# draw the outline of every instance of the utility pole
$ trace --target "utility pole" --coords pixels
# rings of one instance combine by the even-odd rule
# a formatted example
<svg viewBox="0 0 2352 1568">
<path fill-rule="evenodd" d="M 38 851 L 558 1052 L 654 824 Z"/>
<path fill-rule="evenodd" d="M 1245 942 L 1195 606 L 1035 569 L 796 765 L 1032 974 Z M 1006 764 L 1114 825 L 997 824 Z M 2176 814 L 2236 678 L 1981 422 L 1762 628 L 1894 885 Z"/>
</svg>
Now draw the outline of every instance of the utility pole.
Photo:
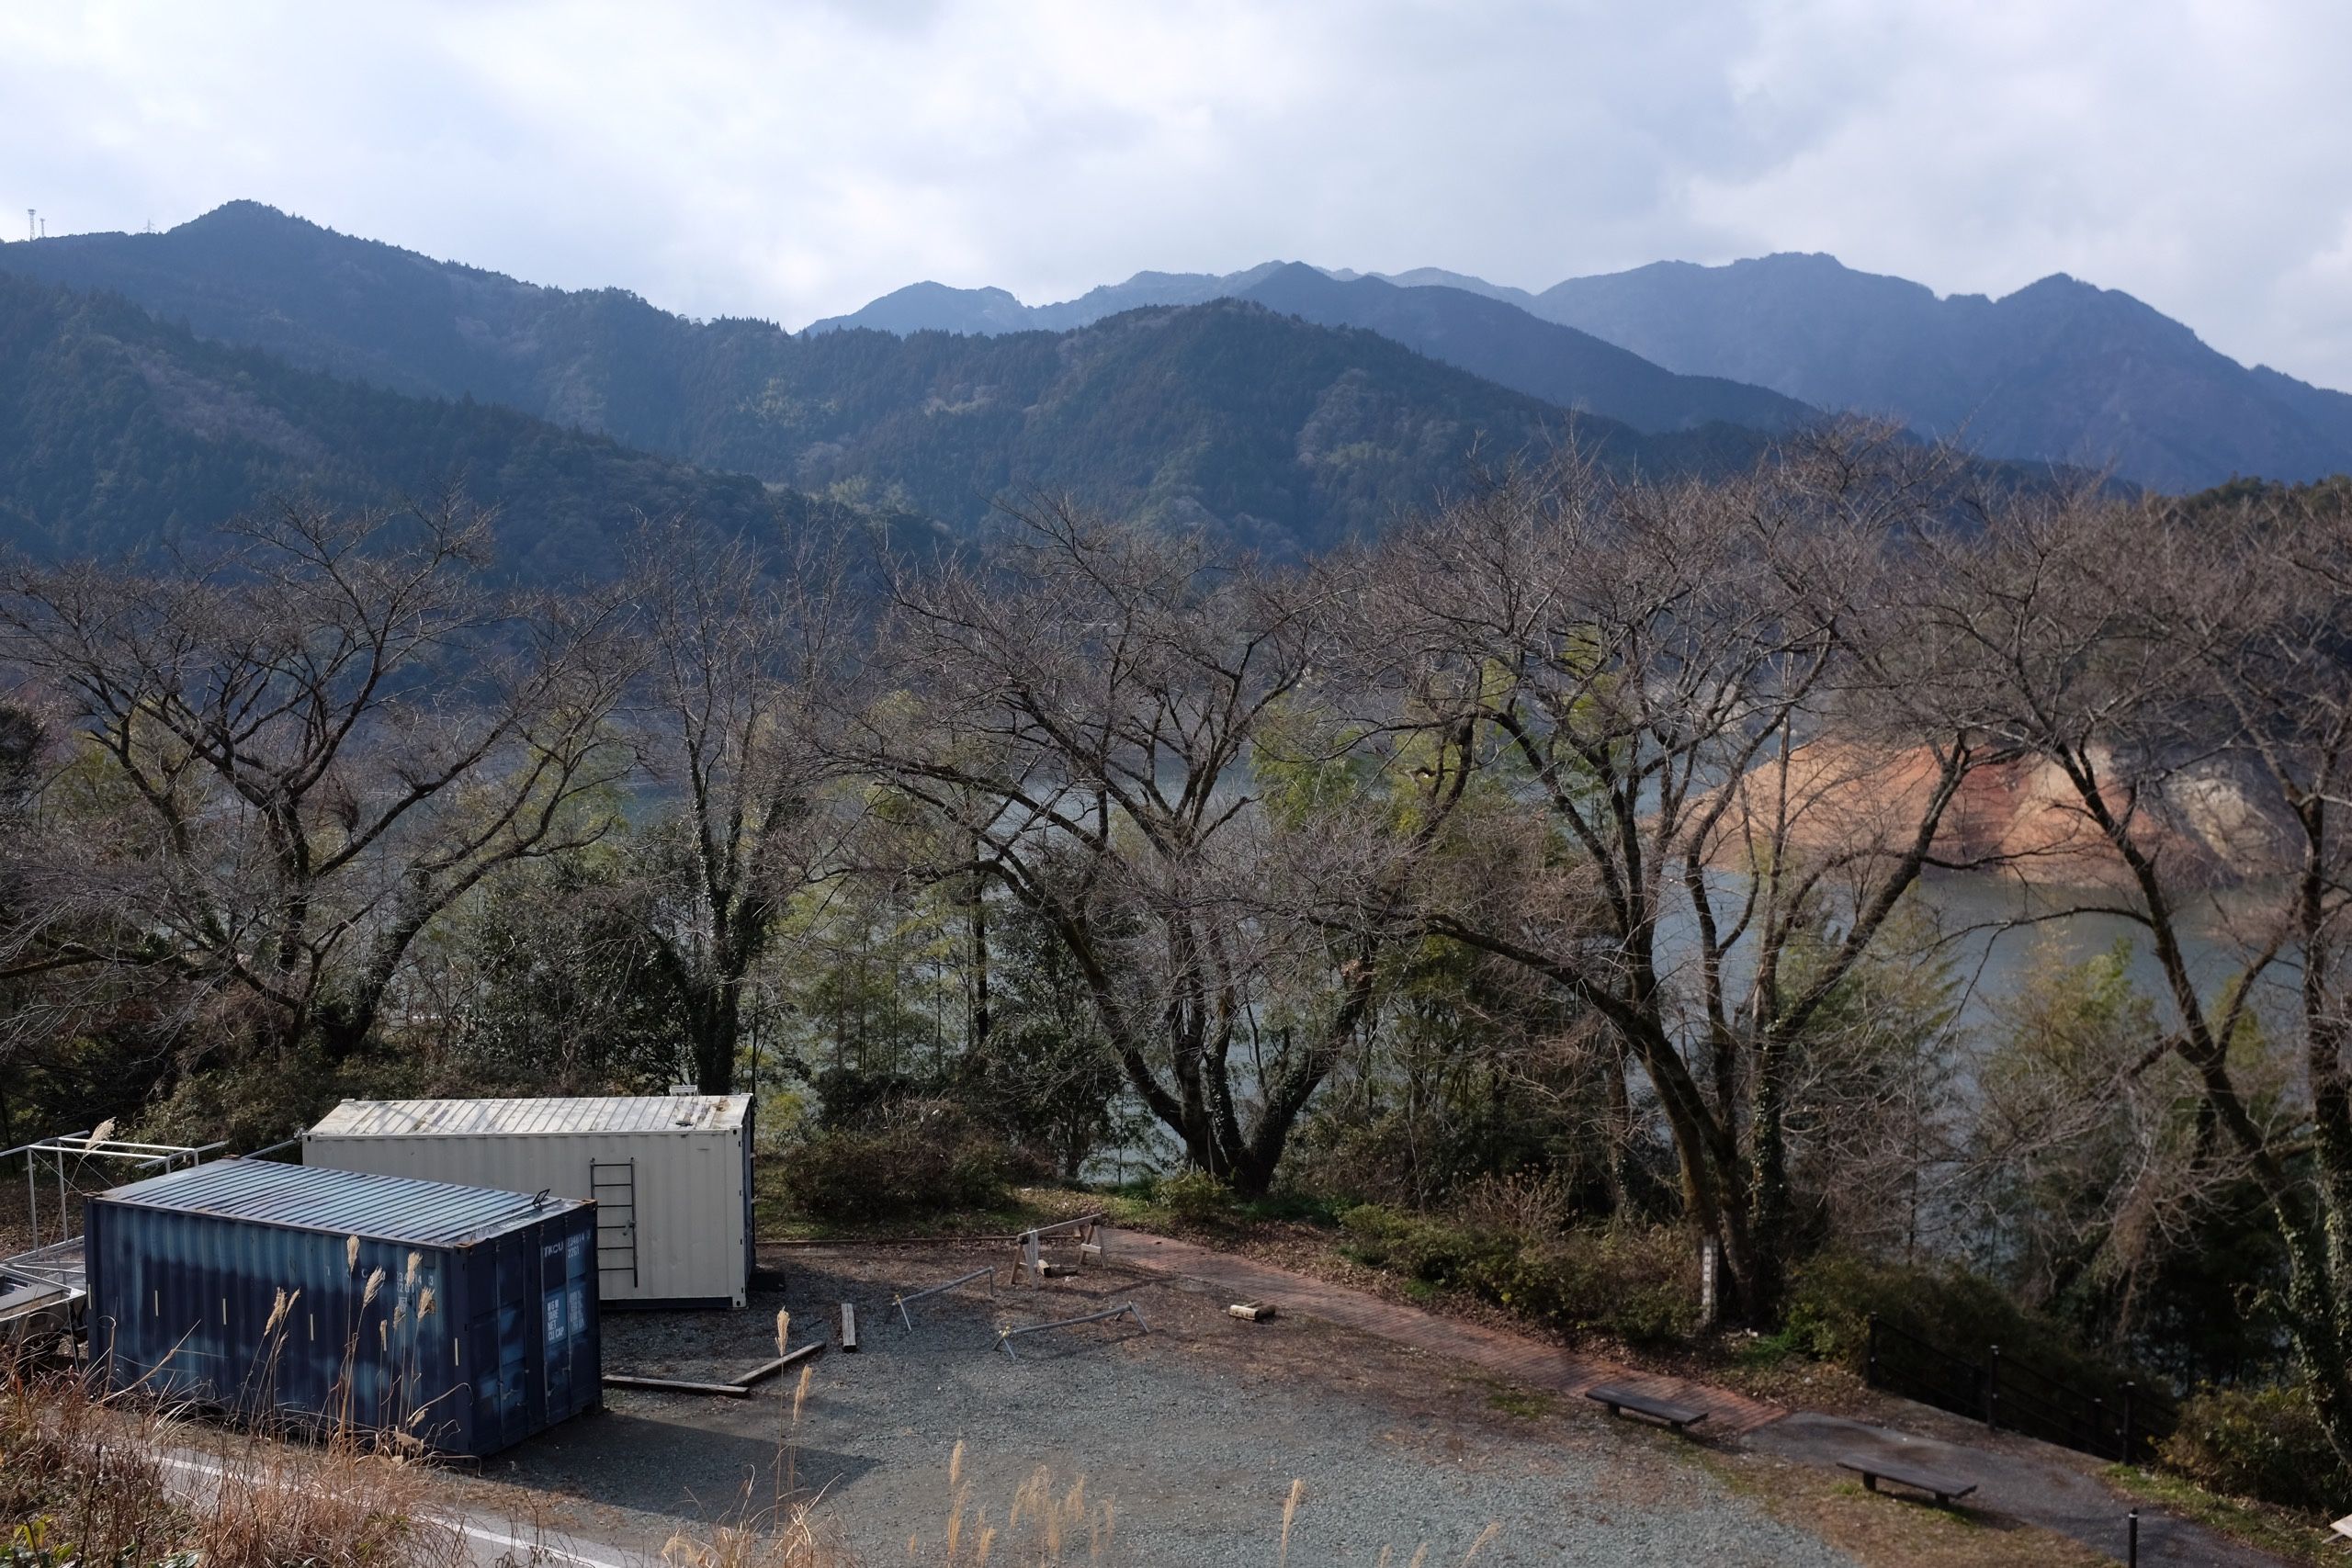
<svg viewBox="0 0 2352 1568">
<path fill-rule="evenodd" d="M 36 234 L 36 209 L 28 208 L 28 241 L 33 240 Z"/>
</svg>

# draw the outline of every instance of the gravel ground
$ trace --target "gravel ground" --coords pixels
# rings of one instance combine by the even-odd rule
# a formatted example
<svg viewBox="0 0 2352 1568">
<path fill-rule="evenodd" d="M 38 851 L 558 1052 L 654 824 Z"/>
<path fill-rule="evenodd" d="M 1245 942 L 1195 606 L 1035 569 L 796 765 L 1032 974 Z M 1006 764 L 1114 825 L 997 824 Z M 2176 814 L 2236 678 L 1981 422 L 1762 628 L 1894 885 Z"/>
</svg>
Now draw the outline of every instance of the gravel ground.
<svg viewBox="0 0 2352 1568">
<path fill-rule="evenodd" d="M 1291 1481 L 1304 1481 L 1288 1560 L 1301 1567 L 1377 1562 L 1385 1547 L 1400 1568 L 1427 1542 L 1431 1566 L 1458 1563 L 1490 1523 L 1500 1531 L 1475 1558 L 1479 1564 L 1830 1564 L 1851 1561 L 1730 1493 L 1668 1437 L 1507 1391 L 1432 1359 L 1306 1319 L 1245 1325 L 1190 1286 L 1108 1266 L 1036 1290 L 978 1287 L 918 1305 L 911 1337 L 887 1313 L 891 1295 L 1009 1258 L 1009 1247 L 796 1252 L 784 1291 L 759 1292 L 742 1314 L 607 1314 L 606 1370 L 723 1381 L 773 1356 L 774 1311 L 790 1308 L 796 1344 L 832 1329 L 837 1303 L 856 1303 L 865 1349 L 853 1357 L 831 1349 L 815 1365 L 793 1462 L 797 1485 L 871 1562 L 904 1562 L 908 1537 L 921 1536 L 920 1562 L 941 1561 L 951 1449 L 961 1438 L 971 1506 L 1000 1526 L 1023 1483 L 1047 1466 L 1058 1496 L 1082 1473 L 1088 1498 L 1116 1510 L 1103 1563 L 1261 1566 L 1276 1558 Z M 623 1546 L 652 1551 L 677 1528 L 772 1504 L 795 1383 L 787 1375 L 745 1401 L 608 1390 L 607 1409 L 514 1450 L 459 1487 L 473 1501 Z M 1021 1338 L 1018 1362 L 993 1350 L 998 1326 L 1073 1314 L 1133 1300 L 1150 1332 L 1121 1321 Z M 1036 1562 L 1012 1539 L 1000 1539 L 996 1562 Z M 1077 1539 L 1068 1557 L 1089 1562 L 1089 1541 Z"/>
</svg>

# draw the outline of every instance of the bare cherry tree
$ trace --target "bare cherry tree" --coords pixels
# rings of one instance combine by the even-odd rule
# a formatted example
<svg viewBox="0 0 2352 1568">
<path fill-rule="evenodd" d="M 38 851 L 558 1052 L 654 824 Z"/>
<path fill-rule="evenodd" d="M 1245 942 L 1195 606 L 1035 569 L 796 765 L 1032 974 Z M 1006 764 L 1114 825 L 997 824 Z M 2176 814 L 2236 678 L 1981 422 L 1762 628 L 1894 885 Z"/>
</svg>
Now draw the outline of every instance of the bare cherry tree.
<svg viewBox="0 0 2352 1568">
<path fill-rule="evenodd" d="M 1386 631 L 1430 669 L 1452 671 L 1450 693 L 1431 683 L 1434 719 L 1498 736 L 1493 773 L 1525 811 L 1520 830 L 1489 835 L 1490 855 L 1422 885 L 1431 929 L 1561 986 L 1608 1024 L 1626 1069 L 1645 1078 L 1670 1132 L 1688 1214 L 1721 1248 L 1734 1301 L 1757 1316 L 1772 1311 L 1789 1237 L 1792 1100 L 1809 1080 L 1804 1045 L 1883 940 L 1908 888 L 1946 855 L 1943 825 L 1981 751 L 1966 729 L 1923 723 L 1901 700 L 1911 634 L 1895 612 L 1895 544 L 1930 509 L 1952 503 L 1944 459 L 1867 433 L 1808 442 L 1732 480 L 1665 484 L 1616 480 L 1572 454 L 1540 470 L 1515 472 L 1396 538 L 1386 561 Z"/>
<path fill-rule="evenodd" d="M 1402 869 L 1461 789 L 1462 771 L 1446 756 L 1406 779 L 1425 807 L 1409 832 L 1373 832 L 1356 791 L 1344 807 L 1305 788 L 1271 810 L 1268 741 L 1278 726 L 1302 745 L 1340 651 L 1350 599 L 1343 567 L 1311 575 L 1269 572 L 1215 558 L 1201 544 L 1097 523 L 1061 504 L 1025 516 L 993 560 L 905 579 L 884 639 L 894 694 L 870 707 L 862 725 L 867 765 L 944 827 L 940 840 L 975 852 L 931 867 L 932 875 L 984 875 L 1035 911 L 1071 957 L 1133 1089 L 1200 1167 L 1250 1192 L 1271 1182 L 1294 1125 L 1366 1012 L 1404 902 Z"/>
<path fill-rule="evenodd" d="M 342 514 L 296 502 L 232 527 L 224 550 L 161 563 L 14 567 L 0 595 L 0 654 L 61 712 L 72 739 L 12 845 L 20 878 L 4 962 L 10 975 L 126 970 L 163 973 L 240 1008 L 263 1043 L 316 1042 L 333 1058 L 349 1055 L 376 1026 L 411 945 L 442 910 L 505 864 L 588 845 L 608 827 L 598 793 L 623 775 L 628 757 L 605 728 L 620 682 L 606 605 L 589 599 L 505 600 L 484 590 L 474 571 L 488 518 L 451 496 L 413 513 Z"/>
<path fill-rule="evenodd" d="M 2285 1318 L 2315 1405 L 2340 1455 L 2352 1457 L 2352 966 L 2346 959 L 2352 912 L 2352 520 L 2340 488 L 2300 494 L 2256 493 L 2188 508 L 2167 500 L 2132 503 L 2090 491 L 2054 495 L 1939 541 L 1925 572 L 1940 597 L 1949 690 L 2062 781 L 2047 808 L 2086 849 L 2075 858 L 2093 889 L 2056 901 L 2064 908 L 2103 911 L 2138 927 L 2162 979 L 2162 1030 L 2141 1059 L 2177 1058 L 2198 1100 L 2200 1156 L 2255 1183 L 2288 1258 Z M 2288 1058 L 2247 1053 L 2267 1040 Z"/>
<path fill-rule="evenodd" d="M 803 542 L 780 559 L 742 540 L 721 541 L 676 520 L 645 529 L 632 556 L 629 581 L 639 603 L 649 658 L 633 710 L 642 761 L 654 785 L 676 805 L 671 831 L 658 831 L 646 860 L 653 892 L 645 906 L 662 966 L 679 997 L 698 1083 L 708 1093 L 734 1088 L 745 984 L 774 940 L 779 914 L 795 893 L 831 874 L 846 823 L 837 751 L 828 738 L 826 717 L 853 705 L 859 678 L 859 606 L 846 587 L 841 554 Z"/>
</svg>

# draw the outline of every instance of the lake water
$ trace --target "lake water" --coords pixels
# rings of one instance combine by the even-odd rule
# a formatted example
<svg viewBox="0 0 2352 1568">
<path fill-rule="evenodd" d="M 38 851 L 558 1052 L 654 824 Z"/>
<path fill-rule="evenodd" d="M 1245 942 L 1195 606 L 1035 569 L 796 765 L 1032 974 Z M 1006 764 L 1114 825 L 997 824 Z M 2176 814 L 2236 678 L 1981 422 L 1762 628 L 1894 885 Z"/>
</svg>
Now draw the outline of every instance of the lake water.
<svg viewBox="0 0 2352 1568">
<path fill-rule="evenodd" d="M 2167 988 L 2145 927 L 2125 917 L 2083 907 L 2122 902 L 2120 896 L 2096 889 L 2036 886 L 1981 874 L 1931 874 L 1913 892 L 1918 908 L 1936 934 L 1936 950 L 1960 990 L 1951 1043 L 1962 1094 L 1973 1076 L 1969 1066 L 2001 998 L 2017 992 L 2045 956 L 2069 964 L 2102 956 L 2122 940 L 2132 953 L 2127 971 L 2134 985 L 2156 1002 L 2159 1019 L 2171 1017 Z M 2185 947 L 2200 992 L 2211 999 L 2232 981 L 2243 964 L 2244 930 L 2266 900 L 2266 890 L 2255 887 L 2199 901 L 2183 921 Z M 1090 1163 L 1086 1174 L 1091 1179 L 1119 1179 L 1149 1168 L 1174 1169 L 1182 1164 L 1182 1148 L 1165 1128 L 1145 1116 L 1144 1148 L 1107 1152 Z M 2256 994 L 2256 1011 L 2277 1030 L 2291 1021 L 2299 978 L 2290 964 L 2281 964 Z M 1696 962 L 1691 923 L 1685 909 L 1665 926 L 1660 945 L 1666 968 Z M 1736 990 L 1747 981 L 1736 950 L 1727 980 Z M 1248 1097 L 1247 1061 L 1236 1059 L 1236 1090 Z M 1726 897 L 1736 888 L 1728 873 L 1721 874 L 1715 886 Z"/>
</svg>

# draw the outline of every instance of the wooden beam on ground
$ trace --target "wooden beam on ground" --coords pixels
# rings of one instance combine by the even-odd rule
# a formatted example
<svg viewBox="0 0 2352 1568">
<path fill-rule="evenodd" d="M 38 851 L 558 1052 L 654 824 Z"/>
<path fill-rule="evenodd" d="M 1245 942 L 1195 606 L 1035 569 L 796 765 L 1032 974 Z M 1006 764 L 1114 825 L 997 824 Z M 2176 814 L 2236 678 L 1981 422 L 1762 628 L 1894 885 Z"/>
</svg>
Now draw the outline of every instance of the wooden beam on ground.
<svg viewBox="0 0 2352 1568">
<path fill-rule="evenodd" d="M 605 1373 L 600 1379 L 604 1387 L 639 1389 L 659 1392 L 741 1398 L 749 1396 L 749 1385 L 739 1383 L 710 1383 L 614 1373 Z"/>
<path fill-rule="evenodd" d="M 855 1353 L 858 1348 L 854 1305 L 843 1302 L 840 1306 L 842 1348 L 845 1353 Z"/>
<path fill-rule="evenodd" d="M 758 1367 L 733 1381 L 735 1386 L 748 1389 L 762 1381 L 775 1375 L 801 1361 L 820 1355 L 827 1348 L 825 1341 L 818 1340 L 800 1347 Z"/>
</svg>

